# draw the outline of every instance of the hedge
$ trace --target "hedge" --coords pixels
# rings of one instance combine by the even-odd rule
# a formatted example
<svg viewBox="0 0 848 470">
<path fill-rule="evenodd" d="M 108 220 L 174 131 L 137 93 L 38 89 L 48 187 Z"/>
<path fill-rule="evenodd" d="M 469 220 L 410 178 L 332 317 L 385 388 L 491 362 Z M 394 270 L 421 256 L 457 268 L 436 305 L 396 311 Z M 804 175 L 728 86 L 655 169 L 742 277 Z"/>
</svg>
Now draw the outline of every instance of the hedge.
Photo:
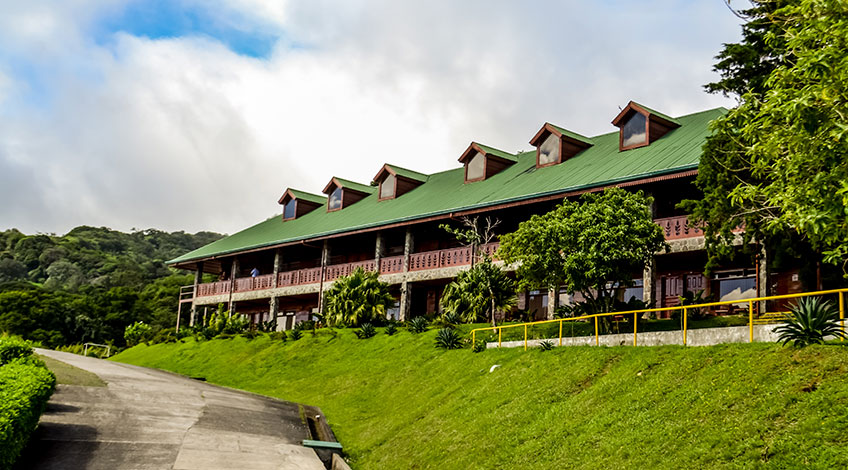
<svg viewBox="0 0 848 470">
<path fill-rule="evenodd" d="M 28 441 L 30 436 L 35 429 L 55 386 L 55 377 L 39 359 L 31 357 L 32 351 L 30 347 L 22 351 L 18 346 L 24 341 L 13 338 L 0 338 L 0 361 L 4 361 L 0 368 L 0 468 L 11 468 Z M 19 358 L 10 358 L 13 350 L 18 350 Z"/>
<path fill-rule="evenodd" d="M 33 351 L 30 343 L 18 337 L 10 336 L 0 337 L 0 366 L 4 365 L 16 359 L 30 357 Z"/>
</svg>

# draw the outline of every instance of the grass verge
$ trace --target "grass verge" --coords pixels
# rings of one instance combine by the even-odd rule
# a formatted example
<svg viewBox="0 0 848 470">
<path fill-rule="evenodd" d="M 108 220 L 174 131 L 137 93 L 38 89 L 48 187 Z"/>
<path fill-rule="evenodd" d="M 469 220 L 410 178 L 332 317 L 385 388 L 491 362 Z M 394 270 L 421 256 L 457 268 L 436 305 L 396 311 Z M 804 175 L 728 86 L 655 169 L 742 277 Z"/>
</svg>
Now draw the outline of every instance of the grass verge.
<svg viewBox="0 0 848 470">
<path fill-rule="evenodd" d="M 56 378 L 56 384 L 103 387 L 107 384 L 95 374 L 73 366 L 58 360 L 45 356 L 38 355 L 38 358 L 42 360 L 49 370 L 53 372 Z"/>
<path fill-rule="evenodd" d="M 112 359 L 202 377 L 211 382 L 321 407 L 356 468 L 540 468 L 847 468 L 848 462 L 843 436 L 848 426 L 848 349 L 835 344 L 798 350 L 771 344 L 741 344 L 691 348 L 676 346 L 648 347 L 569 347 L 550 351 L 509 349 L 472 353 L 468 350 L 443 351 L 433 348 L 435 331 L 415 335 L 406 331 L 359 341 L 351 331 L 320 331 L 294 342 L 271 341 L 267 336 L 134 347 Z"/>
</svg>

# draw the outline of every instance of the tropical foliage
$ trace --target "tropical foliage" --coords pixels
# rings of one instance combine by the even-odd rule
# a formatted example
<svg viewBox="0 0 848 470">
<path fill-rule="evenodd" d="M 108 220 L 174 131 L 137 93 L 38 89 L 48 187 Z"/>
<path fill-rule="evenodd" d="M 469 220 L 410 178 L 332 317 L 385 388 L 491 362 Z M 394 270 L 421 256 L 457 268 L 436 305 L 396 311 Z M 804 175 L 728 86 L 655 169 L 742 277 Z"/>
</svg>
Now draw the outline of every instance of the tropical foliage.
<svg viewBox="0 0 848 470">
<path fill-rule="evenodd" d="M 435 341 L 436 347 L 449 350 L 454 349 L 460 349 L 462 346 L 462 341 L 459 333 L 453 328 L 443 328 L 437 332 Z"/>
<path fill-rule="evenodd" d="M 415 333 L 422 333 L 428 330 L 428 320 L 424 317 L 420 316 L 413 318 L 407 322 L 407 328 L 410 332 Z"/>
<path fill-rule="evenodd" d="M 153 331 L 151 327 L 144 322 L 138 321 L 126 327 L 124 334 L 124 338 L 126 342 L 127 346 L 134 346 L 151 339 L 153 335 Z"/>
<path fill-rule="evenodd" d="M 800 298 L 795 306 L 791 307 L 789 319 L 774 330 L 779 334 L 779 341 L 785 344 L 792 342 L 794 346 L 799 347 L 823 343 L 827 337 L 838 338 L 847 338 L 837 318 L 837 311 L 831 302 L 825 301 L 818 297 Z"/>
<path fill-rule="evenodd" d="M 528 221 L 521 223 L 517 231 L 502 236 L 497 256 L 507 263 L 516 263 L 520 289 L 553 289 L 565 284 L 569 292 L 580 292 L 596 311 L 608 311 L 613 306 L 617 287 L 631 284 L 633 272 L 640 271 L 652 260 L 655 253 L 667 248 L 661 228 L 653 222 L 651 212 L 652 198 L 640 192 L 633 193 L 617 188 L 611 188 L 599 193 L 586 193 L 577 201 L 566 200 L 552 211 L 543 215 L 535 215 Z"/>
<path fill-rule="evenodd" d="M 505 272 L 487 256 L 483 255 L 482 259 L 470 269 L 459 273 L 455 279 L 445 287 L 442 296 L 441 303 L 445 314 L 456 320 L 460 320 L 467 323 L 479 321 L 489 321 L 495 326 L 495 312 L 508 310 L 515 306 L 516 300 L 515 282 L 507 276 Z"/>
<path fill-rule="evenodd" d="M 390 293 L 388 284 L 378 281 L 378 273 L 365 271 L 361 268 L 357 268 L 351 275 L 338 278 L 325 295 L 326 308 L 325 315 L 330 325 L 358 326 L 364 323 L 374 323 L 383 321 L 386 317 L 386 311 L 394 302 L 394 298 Z"/>
<path fill-rule="evenodd" d="M 359 339 L 367 339 L 372 337 L 377 334 L 375 327 L 370 323 L 362 323 L 359 329 L 354 332 Z"/>
</svg>

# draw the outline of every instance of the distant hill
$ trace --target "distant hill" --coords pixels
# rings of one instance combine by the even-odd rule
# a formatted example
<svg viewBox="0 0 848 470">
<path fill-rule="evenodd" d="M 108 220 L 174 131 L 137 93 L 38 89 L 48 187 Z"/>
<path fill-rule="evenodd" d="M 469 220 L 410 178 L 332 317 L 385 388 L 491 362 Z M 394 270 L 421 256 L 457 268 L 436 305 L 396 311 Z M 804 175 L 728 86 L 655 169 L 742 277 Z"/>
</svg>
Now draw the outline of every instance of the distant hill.
<svg viewBox="0 0 848 470">
<path fill-rule="evenodd" d="M 222 238 L 221 234 L 206 232 L 191 234 L 183 232 L 167 232 L 151 229 L 126 233 L 102 227 L 80 226 L 61 236 L 44 234 L 26 235 L 15 229 L 0 232 L 0 332 L 8 332 L 43 342 L 47 347 L 86 341 L 112 341 L 122 343 L 124 326 L 139 320 L 151 323 L 158 329 L 169 327 L 175 316 L 179 286 L 193 282 L 190 274 L 167 267 L 163 262 Z"/>
</svg>

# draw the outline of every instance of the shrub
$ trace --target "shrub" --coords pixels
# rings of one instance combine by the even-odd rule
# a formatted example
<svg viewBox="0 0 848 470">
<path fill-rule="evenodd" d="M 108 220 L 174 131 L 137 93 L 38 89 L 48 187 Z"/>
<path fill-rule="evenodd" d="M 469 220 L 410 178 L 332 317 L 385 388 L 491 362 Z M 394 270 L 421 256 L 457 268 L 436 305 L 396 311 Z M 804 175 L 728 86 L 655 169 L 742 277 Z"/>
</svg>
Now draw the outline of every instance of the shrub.
<svg viewBox="0 0 848 470">
<path fill-rule="evenodd" d="M 437 332 L 436 339 L 436 347 L 449 350 L 454 349 L 458 349 L 462 347 L 461 339 L 459 333 L 455 329 L 449 328 L 442 328 Z"/>
<path fill-rule="evenodd" d="M 395 323 L 396 322 L 390 322 L 385 328 L 385 334 L 391 336 L 397 333 L 397 327 Z"/>
<path fill-rule="evenodd" d="M 32 347 L 31 343 L 15 336 L 5 336 L 0 338 L 0 366 L 9 363 L 16 359 L 25 358 L 31 356 L 32 352 Z"/>
<path fill-rule="evenodd" d="M 0 468 L 11 468 L 37 425 L 40 417 L 55 387 L 55 376 L 38 360 L 26 354 L 23 358 L 15 359 L 0 367 L 0 443 Z"/>
<path fill-rule="evenodd" d="M 475 342 L 472 346 L 472 351 L 476 353 L 482 352 L 486 350 L 487 349 L 487 345 L 486 340 L 482 339 L 480 339 Z"/>
<path fill-rule="evenodd" d="M 450 312 L 446 311 L 438 318 L 437 323 L 441 326 L 445 328 L 454 328 L 462 322 L 461 318 L 458 314 L 454 312 Z"/>
<path fill-rule="evenodd" d="M 349 275 L 335 280 L 332 286 L 327 292 L 325 297 L 326 307 L 326 319 L 330 326 L 341 325 L 347 325 L 358 326 L 364 323 L 378 322 L 386 317 L 386 311 L 395 301 L 390 292 L 389 285 L 378 279 L 379 274 L 375 272 L 365 272 L 362 268 L 358 268 Z"/>
<path fill-rule="evenodd" d="M 285 342 L 287 339 L 287 335 L 285 331 L 275 331 L 269 334 L 270 338 L 273 341 L 280 341 Z"/>
<path fill-rule="evenodd" d="M 554 345 L 553 341 L 546 340 L 542 342 L 538 345 L 538 349 L 542 351 L 548 351 L 553 349 Z"/>
<path fill-rule="evenodd" d="M 428 330 L 428 320 L 424 317 L 415 317 L 408 322 L 407 325 L 408 330 L 413 333 L 422 333 Z"/>
<path fill-rule="evenodd" d="M 787 344 L 791 342 L 797 347 L 804 347 L 811 344 L 818 344 L 823 343 L 826 337 L 846 338 L 837 319 L 837 312 L 832 303 L 828 301 L 823 301 L 820 297 L 800 298 L 795 306 L 791 307 L 789 318 L 781 325 L 776 328 L 775 332 L 779 334 L 778 341 Z"/>
<path fill-rule="evenodd" d="M 298 328 L 294 328 L 288 335 L 293 341 L 299 340 L 302 336 L 303 334 L 302 329 Z"/>
<path fill-rule="evenodd" d="M 153 331 L 152 327 L 140 321 L 126 326 L 124 333 L 124 338 L 128 346 L 132 347 L 141 343 L 149 341 L 153 335 Z"/>
<path fill-rule="evenodd" d="M 361 324 L 360 329 L 355 331 L 356 336 L 360 339 L 365 339 L 370 338 L 376 335 L 376 330 L 372 324 L 368 323 Z"/>
</svg>

